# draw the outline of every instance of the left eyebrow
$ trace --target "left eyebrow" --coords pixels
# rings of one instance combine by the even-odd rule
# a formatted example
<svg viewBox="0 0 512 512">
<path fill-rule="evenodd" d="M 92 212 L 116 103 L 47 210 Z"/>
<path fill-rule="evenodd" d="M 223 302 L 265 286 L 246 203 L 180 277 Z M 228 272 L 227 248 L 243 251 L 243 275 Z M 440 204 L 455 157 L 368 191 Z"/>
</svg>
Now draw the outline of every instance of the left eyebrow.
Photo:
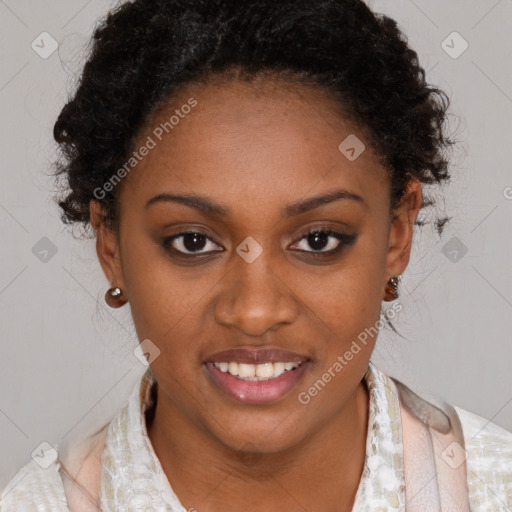
<svg viewBox="0 0 512 512">
<path fill-rule="evenodd" d="M 218 217 L 230 217 L 232 213 L 229 207 L 221 205 L 205 196 L 193 195 L 181 195 L 165 193 L 161 193 L 147 201 L 145 208 L 147 208 L 154 204 L 161 202 L 175 202 L 195 209 L 206 215 Z M 289 217 L 296 216 L 321 206 L 337 200 L 348 200 L 355 201 L 365 206 L 367 206 L 363 198 L 356 194 L 343 189 L 339 189 L 328 193 L 313 197 L 304 199 L 287 205 L 283 208 L 281 213 L 283 217 Z"/>
<path fill-rule="evenodd" d="M 328 193 L 302 200 L 286 206 L 283 210 L 283 216 L 289 217 L 299 215 L 313 209 L 337 200 L 350 200 L 358 202 L 364 206 L 368 206 L 361 196 L 344 189 L 339 189 Z"/>
</svg>

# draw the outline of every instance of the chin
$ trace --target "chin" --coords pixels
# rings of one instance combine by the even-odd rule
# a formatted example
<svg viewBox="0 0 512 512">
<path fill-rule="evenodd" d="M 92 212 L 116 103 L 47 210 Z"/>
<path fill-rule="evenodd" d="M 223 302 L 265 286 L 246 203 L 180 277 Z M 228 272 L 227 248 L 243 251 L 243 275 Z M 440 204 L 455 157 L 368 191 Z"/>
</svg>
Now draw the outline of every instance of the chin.
<svg viewBox="0 0 512 512">
<path fill-rule="evenodd" d="M 307 437 L 306 424 L 302 416 L 298 422 L 298 411 L 292 412 L 287 409 L 272 413 L 256 412 L 244 413 L 239 411 L 222 417 L 217 417 L 215 423 L 208 419 L 208 430 L 219 443 L 236 452 L 259 454 L 283 452 L 299 444 Z"/>
</svg>

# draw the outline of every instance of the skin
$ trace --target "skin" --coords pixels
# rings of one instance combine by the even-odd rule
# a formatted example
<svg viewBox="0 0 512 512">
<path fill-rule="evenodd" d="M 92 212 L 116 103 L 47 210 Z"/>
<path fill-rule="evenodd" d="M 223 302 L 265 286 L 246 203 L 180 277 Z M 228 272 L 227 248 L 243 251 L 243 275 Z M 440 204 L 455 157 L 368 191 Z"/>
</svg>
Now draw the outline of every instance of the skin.
<svg viewBox="0 0 512 512">
<path fill-rule="evenodd" d="M 421 204 L 421 183 L 412 179 L 403 200 L 390 217 L 390 179 L 367 141 L 366 150 L 354 161 L 349 161 L 337 147 L 352 132 L 365 142 L 364 132 L 341 115 L 336 103 L 319 89 L 265 79 L 254 85 L 237 81 L 190 85 L 157 112 L 139 134 L 137 148 L 144 143 L 155 127 L 193 96 L 199 104 L 157 145 L 119 186 L 120 216 L 118 233 L 103 221 L 101 204 L 91 200 L 91 222 L 96 232 L 98 258 L 109 282 L 121 287 L 129 300 L 139 340 L 150 339 L 161 352 L 151 365 L 160 387 L 155 417 L 147 432 L 167 476 L 184 507 L 201 511 L 351 511 L 364 464 L 368 419 L 369 394 L 363 379 L 375 342 L 374 338 L 306 405 L 299 403 L 298 394 L 309 389 L 350 346 L 358 334 L 377 323 L 388 278 L 404 271 L 409 261 L 415 219 Z M 259 347 L 272 345 L 306 355 L 313 361 L 295 388 L 276 402 L 263 405 L 242 404 L 213 386 L 202 362 L 214 352 L 235 347 Z M 194 227 L 211 237 L 197 252 L 225 249 L 205 257 L 176 255 L 162 246 L 163 239 Z M 146 201 L 161 193 L 203 195 L 231 210 L 226 218 L 214 217 L 177 202 L 158 202 L 145 209 Z M 286 205 L 338 189 L 346 189 L 364 200 L 336 200 L 289 218 L 280 215 Z M 355 243 L 328 257 L 312 255 L 338 246 L 337 238 L 329 237 L 320 250 L 301 237 L 319 226 L 357 236 Z M 264 250 L 256 260 L 248 264 L 235 250 L 250 235 Z M 184 251 L 182 237 L 173 245 Z"/>
</svg>

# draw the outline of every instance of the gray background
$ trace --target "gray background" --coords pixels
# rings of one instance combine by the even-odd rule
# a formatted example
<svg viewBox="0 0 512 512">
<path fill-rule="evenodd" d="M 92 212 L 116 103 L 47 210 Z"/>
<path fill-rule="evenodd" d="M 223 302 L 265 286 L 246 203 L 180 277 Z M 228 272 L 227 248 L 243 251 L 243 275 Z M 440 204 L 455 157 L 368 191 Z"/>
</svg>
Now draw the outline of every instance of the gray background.
<svg viewBox="0 0 512 512">
<path fill-rule="evenodd" d="M 113 312 L 102 301 L 107 284 L 97 261 L 92 240 L 75 240 L 59 221 L 57 208 L 52 201 L 51 163 L 54 156 L 52 126 L 75 82 L 85 56 L 83 49 L 97 21 L 115 2 L 102 0 L 37 2 L 33 0 L 0 0 L 0 94 L 1 115 L 0 263 L 0 488 L 25 463 L 42 440 L 54 444 L 90 433 L 113 416 L 146 368 L 133 356 L 136 341 L 128 307 Z M 453 125 L 461 142 L 453 155 L 452 184 L 444 189 L 444 198 L 438 202 L 439 212 L 453 217 L 441 240 L 429 225 L 416 232 L 411 264 L 404 275 L 400 301 L 404 308 L 394 323 L 406 340 L 382 330 L 373 360 L 384 370 L 423 392 L 437 395 L 512 430 L 512 345 L 509 334 L 512 328 L 511 210 L 512 206 L 511 142 L 512 70 L 511 39 L 512 2 L 508 0 L 490 1 L 370 1 L 371 6 L 396 18 L 417 50 L 429 80 L 445 89 L 452 98 Z M 44 60 L 30 45 L 45 30 L 60 44 L 58 50 Z M 467 50 L 455 59 L 440 44 L 455 30 L 470 44 Z M 460 52 L 462 39 L 451 36 L 445 44 L 452 54 Z"/>
</svg>

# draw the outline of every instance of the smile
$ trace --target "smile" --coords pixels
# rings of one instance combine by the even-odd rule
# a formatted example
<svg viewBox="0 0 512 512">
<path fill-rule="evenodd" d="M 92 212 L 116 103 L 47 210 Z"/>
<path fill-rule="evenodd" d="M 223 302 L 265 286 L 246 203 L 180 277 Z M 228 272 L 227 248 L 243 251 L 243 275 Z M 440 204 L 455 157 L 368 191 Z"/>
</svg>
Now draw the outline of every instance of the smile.
<svg viewBox="0 0 512 512">
<path fill-rule="evenodd" d="M 273 402 L 282 398 L 295 387 L 308 367 L 311 361 L 307 356 L 272 347 L 249 347 L 228 350 L 214 354 L 206 360 L 204 364 L 211 381 L 219 390 L 240 402 L 251 404 L 263 404 Z"/>
<path fill-rule="evenodd" d="M 288 371 L 293 370 L 303 363 L 289 362 L 268 362 L 256 365 L 254 364 L 239 363 L 232 361 L 228 362 L 213 363 L 222 373 L 228 373 L 233 376 L 237 377 L 242 380 L 251 381 L 256 381 L 268 380 L 276 378 Z"/>
</svg>

